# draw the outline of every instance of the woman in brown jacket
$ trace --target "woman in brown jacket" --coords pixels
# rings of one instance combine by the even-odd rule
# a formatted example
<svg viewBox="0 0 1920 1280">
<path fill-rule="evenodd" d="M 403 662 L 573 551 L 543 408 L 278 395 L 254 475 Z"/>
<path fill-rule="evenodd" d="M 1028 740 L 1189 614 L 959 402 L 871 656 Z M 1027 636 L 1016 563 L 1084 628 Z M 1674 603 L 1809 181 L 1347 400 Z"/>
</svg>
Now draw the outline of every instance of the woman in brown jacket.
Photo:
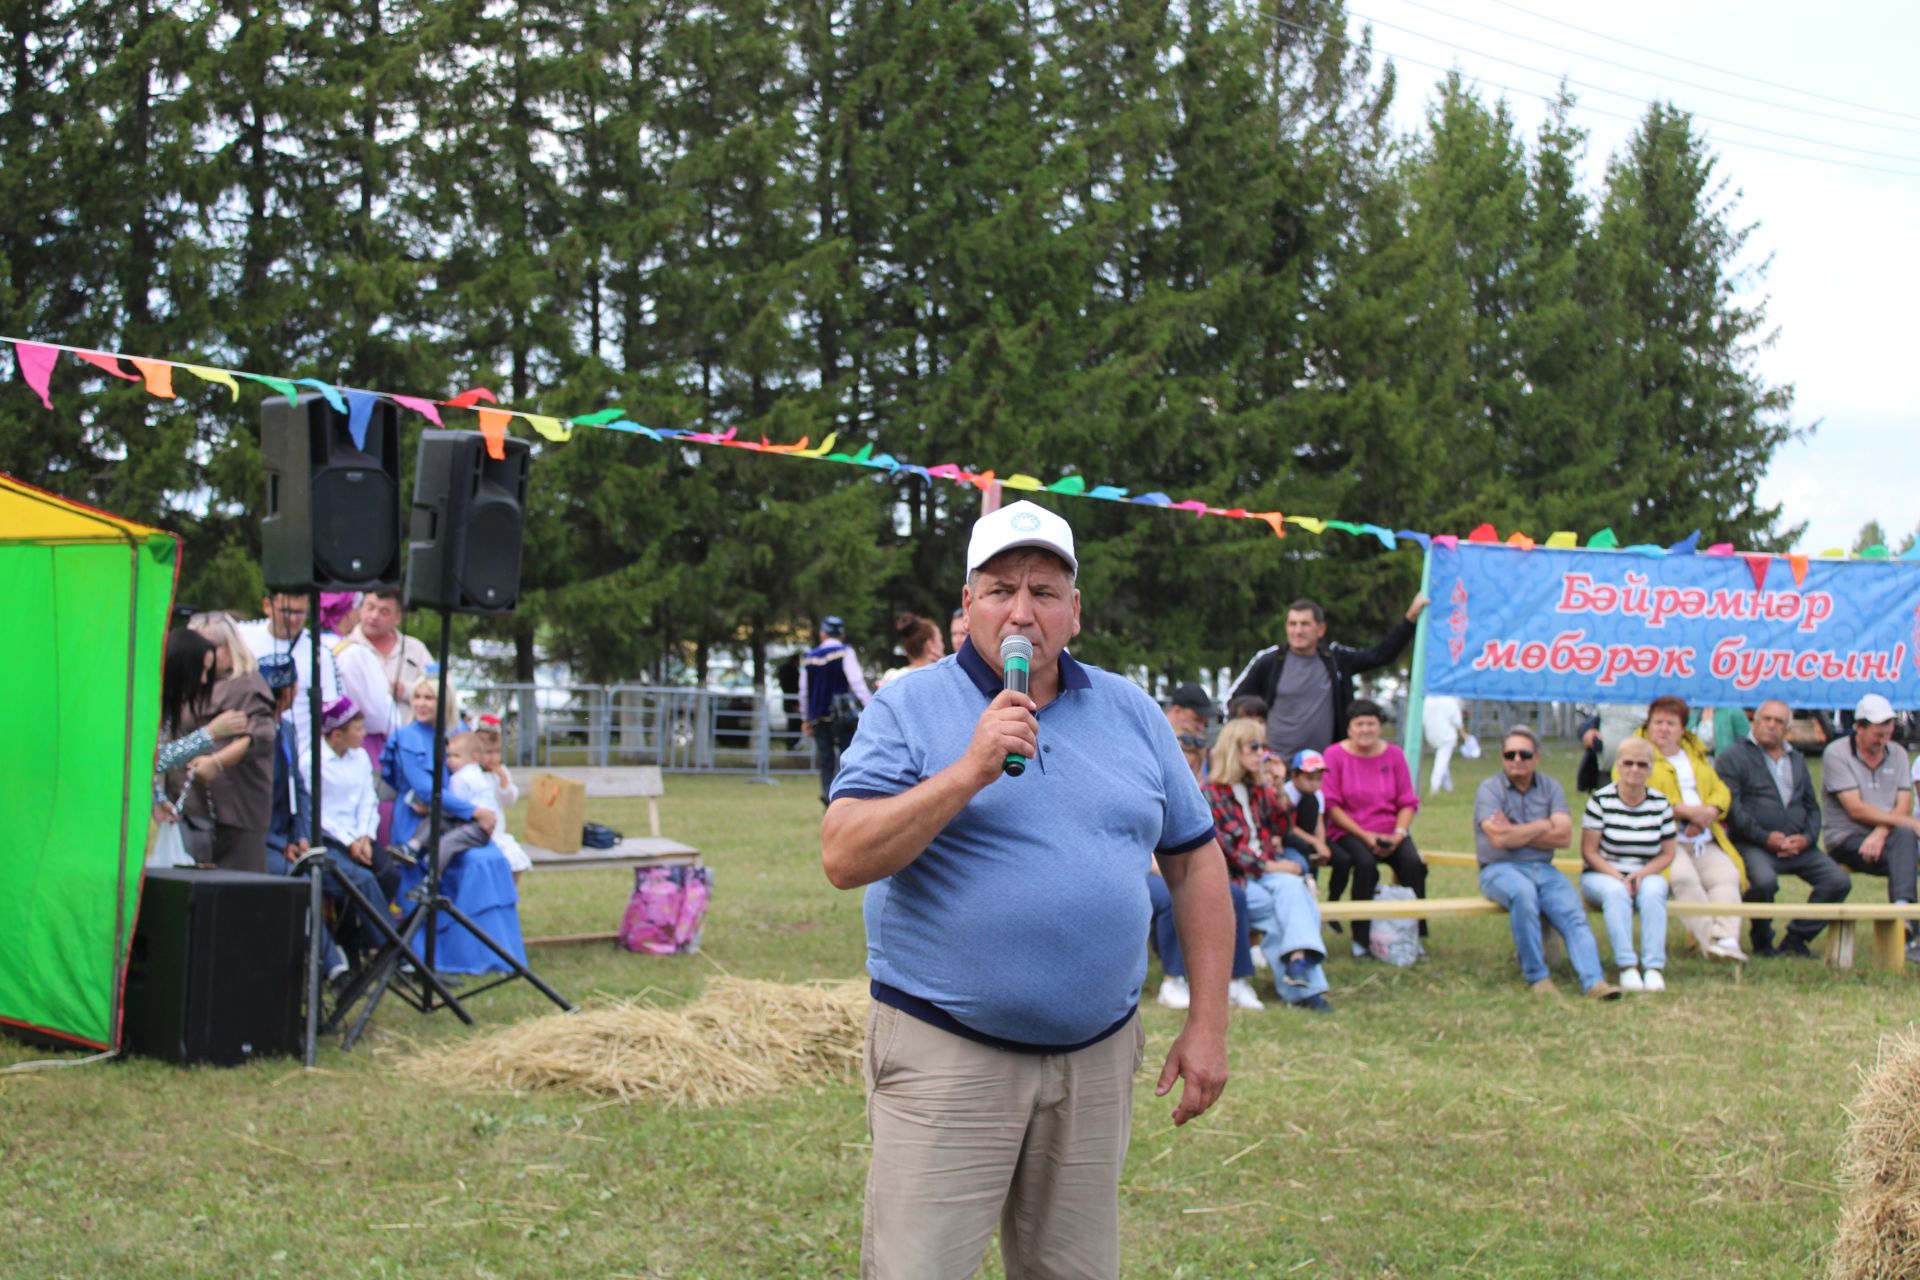
<svg viewBox="0 0 1920 1280">
<path fill-rule="evenodd" d="M 255 657 L 225 613 L 194 615 L 188 625 L 215 645 L 215 684 L 204 710 L 188 708 L 174 731 L 185 735 L 225 710 L 239 711 L 246 717 L 246 734 L 229 740 L 193 763 L 197 784 L 190 792 L 182 815 L 186 847 L 198 862 L 209 862 L 225 870 L 266 871 L 266 837 L 271 821 L 273 760 L 276 736 L 275 697 L 258 673 Z M 181 779 L 169 779 L 169 794 L 177 794 Z"/>
</svg>

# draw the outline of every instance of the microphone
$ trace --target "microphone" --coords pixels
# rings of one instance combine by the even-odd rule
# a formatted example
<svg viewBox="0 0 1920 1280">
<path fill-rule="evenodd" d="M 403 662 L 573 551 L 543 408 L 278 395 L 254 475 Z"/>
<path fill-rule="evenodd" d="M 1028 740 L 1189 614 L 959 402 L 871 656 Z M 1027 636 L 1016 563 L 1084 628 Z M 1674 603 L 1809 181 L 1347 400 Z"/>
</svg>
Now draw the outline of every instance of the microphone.
<svg viewBox="0 0 1920 1280">
<path fill-rule="evenodd" d="M 1000 646 L 1005 688 L 1024 694 L 1029 693 L 1029 672 L 1033 649 L 1032 642 L 1016 633 L 1004 637 Z M 1026 766 L 1026 758 L 1017 753 L 1008 753 L 1003 763 L 1003 772 L 1009 776 L 1020 777 Z"/>
</svg>

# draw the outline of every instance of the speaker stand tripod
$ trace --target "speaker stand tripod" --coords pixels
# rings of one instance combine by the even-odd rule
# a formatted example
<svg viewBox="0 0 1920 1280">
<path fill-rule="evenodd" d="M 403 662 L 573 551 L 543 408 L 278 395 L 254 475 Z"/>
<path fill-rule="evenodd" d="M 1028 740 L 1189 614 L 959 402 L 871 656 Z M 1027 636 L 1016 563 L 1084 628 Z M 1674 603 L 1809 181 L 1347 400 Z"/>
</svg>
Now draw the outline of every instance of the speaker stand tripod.
<svg viewBox="0 0 1920 1280">
<path fill-rule="evenodd" d="M 343 997 L 339 1007 L 342 1013 L 364 989 L 367 999 L 341 1042 L 344 1050 L 353 1048 L 382 999 L 391 990 L 423 1014 L 443 1005 L 453 1009 L 463 1022 L 472 1024 L 472 1017 L 433 972 L 440 914 L 448 915 L 509 966 L 511 972 L 464 992 L 471 997 L 522 977 L 563 1010 L 572 1013 L 577 1008 L 470 918 L 443 892 L 439 848 L 442 831 L 442 809 L 447 731 L 448 681 L 451 640 L 451 612 L 445 608 L 438 609 L 441 625 L 438 659 L 439 665 L 429 821 L 426 879 L 409 894 L 414 904 L 397 934 L 392 931 L 373 962 Z M 414 938 L 425 929 L 424 949 L 416 953 Z M 402 967 L 403 962 L 411 966 L 411 974 Z"/>
</svg>

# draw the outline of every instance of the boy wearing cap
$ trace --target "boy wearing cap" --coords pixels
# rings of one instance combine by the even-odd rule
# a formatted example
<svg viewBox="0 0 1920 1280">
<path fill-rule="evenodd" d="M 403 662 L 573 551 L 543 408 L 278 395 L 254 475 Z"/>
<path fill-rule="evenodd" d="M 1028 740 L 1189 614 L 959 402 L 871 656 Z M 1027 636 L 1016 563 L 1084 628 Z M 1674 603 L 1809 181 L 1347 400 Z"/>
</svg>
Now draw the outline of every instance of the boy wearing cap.
<svg viewBox="0 0 1920 1280">
<path fill-rule="evenodd" d="M 356 885 L 375 911 L 385 914 L 399 883 L 399 873 L 386 850 L 376 846 L 377 798 L 371 763 L 362 747 L 365 735 L 365 719 L 349 698 L 339 696 L 322 710 L 321 793 L 318 830 L 328 850 L 329 870 Z M 311 791 L 311 755 L 302 752 L 299 761 L 302 776 Z M 369 924 L 361 936 L 362 945 L 373 946 L 379 939 Z"/>
<path fill-rule="evenodd" d="M 1879 694 L 1867 694 L 1856 705 L 1852 734 L 1832 741 L 1823 751 L 1822 820 L 1828 855 L 1851 871 L 1887 878 L 1889 902 L 1912 903 L 1920 896 L 1915 882 L 1920 861 L 1920 820 L 1913 815 L 1913 785 L 1908 752 L 1892 739 L 1894 712 L 1889 700 Z M 1920 945 L 1909 925 L 1908 961 L 1920 963 Z"/>
<path fill-rule="evenodd" d="M 840 617 L 830 615 L 822 620 L 820 643 L 803 655 L 800 671 L 799 699 L 803 718 L 802 733 L 813 737 L 821 782 L 821 800 L 824 807 L 829 801 L 829 791 L 839 764 L 840 748 L 835 721 L 842 718 L 837 709 L 842 698 L 855 697 L 863 709 L 872 698 L 853 649 L 845 643 L 845 622 Z"/>
<path fill-rule="evenodd" d="M 1225 1034 L 1233 916 L 1211 812 L 1155 702 L 1131 680 L 1081 665 L 1066 650 L 1081 616 L 1072 533 L 1059 516 L 1022 500 L 980 518 L 970 538 L 966 595 L 971 634 L 957 653 L 875 695 L 836 779 L 822 830 L 822 867 L 836 888 L 866 887 L 865 916 L 873 997 L 865 1061 L 872 1145 L 862 1249 L 866 1276 L 971 1276 L 998 1225 L 1007 1275 L 1119 1276 L 1118 1184 L 1131 1130 L 1133 1077 L 1146 1047 L 1138 1006 L 1145 974 L 1149 863 L 1158 856 L 1190 978 L 1190 1009 L 1159 1076 L 1159 1094 L 1186 1080 L 1173 1120 L 1181 1124 L 1208 1109 L 1226 1082 Z M 1028 693 L 1004 689 L 1003 639 L 1018 635 L 1031 646 Z M 1004 771 L 1011 753 L 1026 761 L 1017 777 Z"/>
</svg>

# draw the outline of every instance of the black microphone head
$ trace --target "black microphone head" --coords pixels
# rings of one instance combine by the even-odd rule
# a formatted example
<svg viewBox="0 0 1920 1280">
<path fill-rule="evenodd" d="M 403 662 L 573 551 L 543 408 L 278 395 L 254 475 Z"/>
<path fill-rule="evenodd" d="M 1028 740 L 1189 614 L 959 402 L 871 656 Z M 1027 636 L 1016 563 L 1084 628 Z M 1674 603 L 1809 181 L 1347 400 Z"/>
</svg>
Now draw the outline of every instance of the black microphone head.
<svg viewBox="0 0 1920 1280">
<path fill-rule="evenodd" d="M 1000 654 L 1003 665 L 1012 659 L 1021 659 L 1030 665 L 1033 655 L 1033 643 L 1025 637 L 1017 634 L 1010 634 L 1001 639 Z"/>
</svg>

